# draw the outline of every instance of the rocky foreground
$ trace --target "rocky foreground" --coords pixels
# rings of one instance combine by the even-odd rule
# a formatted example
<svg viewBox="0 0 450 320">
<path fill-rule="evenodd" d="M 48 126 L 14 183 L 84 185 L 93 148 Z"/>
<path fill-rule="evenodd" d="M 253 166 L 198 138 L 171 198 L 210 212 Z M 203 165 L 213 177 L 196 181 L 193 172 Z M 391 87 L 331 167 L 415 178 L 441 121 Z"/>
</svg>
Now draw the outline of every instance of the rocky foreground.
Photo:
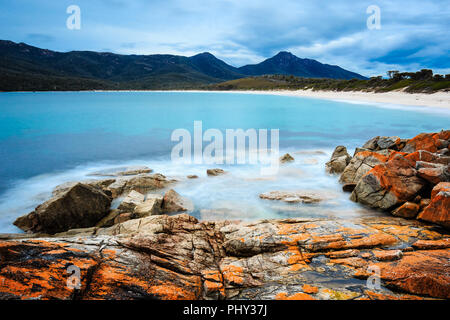
<svg viewBox="0 0 450 320">
<path fill-rule="evenodd" d="M 0 235 L 0 299 L 7 299 L 311 299 L 450 299 L 450 286 L 449 185 L 449 150 L 450 130 L 433 134 L 422 134 L 410 140 L 403 140 L 397 137 L 378 137 L 369 141 L 351 157 L 344 147 L 338 147 L 326 167 L 329 173 L 339 173 L 344 191 L 352 191 L 351 200 L 391 213 L 385 216 L 343 220 L 303 219 L 266 220 L 251 222 L 229 221 L 213 221 L 201 222 L 187 214 L 167 215 L 192 211 L 192 204 L 172 190 L 168 190 L 175 182 L 146 168 L 124 170 L 110 174 L 107 179 L 71 183 L 56 187 L 52 198 L 14 223 L 28 234 Z M 300 195 L 283 192 L 269 192 L 259 197 L 275 201 L 312 203 L 320 200 L 311 195 Z M 207 174 L 213 179 L 224 173 L 216 170 Z M 111 203 L 120 199 L 121 204 L 111 211 Z"/>
</svg>

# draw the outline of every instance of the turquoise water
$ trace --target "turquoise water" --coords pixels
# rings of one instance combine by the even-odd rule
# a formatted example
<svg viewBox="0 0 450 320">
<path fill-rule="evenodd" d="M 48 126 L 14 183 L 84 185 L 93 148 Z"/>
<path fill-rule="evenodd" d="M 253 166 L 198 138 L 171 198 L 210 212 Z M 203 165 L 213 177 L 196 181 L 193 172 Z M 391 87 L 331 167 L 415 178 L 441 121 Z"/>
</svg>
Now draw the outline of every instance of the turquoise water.
<svg viewBox="0 0 450 320">
<path fill-rule="evenodd" d="M 336 200 L 320 207 L 279 208 L 258 199 L 257 193 L 280 189 L 326 189 L 339 190 L 335 177 L 328 177 L 322 169 L 335 145 L 347 145 L 351 154 L 354 148 L 375 135 L 397 135 L 401 137 L 411 137 L 421 133 L 450 128 L 450 112 L 428 108 L 351 103 L 305 98 L 250 94 L 178 92 L 49 92 L 45 93 L 0 93 L 0 232 L 17 231 L 11 224 L 14 218 L 29 211 L 40 202 L 48 198 L 52 188 L 62 182 L 86 178 L 87 173 L 102 168 L 127 164 L 148 165 L 156 171 L 183 181 L 175 189 L 194 200 L 197 216 L 204 219 L 209 209 L 219 210 L 224 218 L 235 216 L 241 218 L 280 217 L 288 215 L 316 215 L 321 211 L 329 212 L 338 207 L 347 212 L 355 212 L 362 209 L 349 202 L 346 195 L 336 196 Z M 261 180 L 255 167 L 242 165 L 225 168 L 233 174 L 213 180 L 205 177 L 206 165 L 181 165 L 170 162 L 170 151 L 175 144 L 169 140 L 173 129 L 184 128 L 192 132 L 195 119 L 203 121 L 203 130 L 215 128 L 225 132 L 225 129 L 280 129 L 280 150 L 295 153 L 296 162 L 282 168 L 277 178 Z M 184 181 L 186 174 L 199 174 L 200 180 Z"/>
</svg>

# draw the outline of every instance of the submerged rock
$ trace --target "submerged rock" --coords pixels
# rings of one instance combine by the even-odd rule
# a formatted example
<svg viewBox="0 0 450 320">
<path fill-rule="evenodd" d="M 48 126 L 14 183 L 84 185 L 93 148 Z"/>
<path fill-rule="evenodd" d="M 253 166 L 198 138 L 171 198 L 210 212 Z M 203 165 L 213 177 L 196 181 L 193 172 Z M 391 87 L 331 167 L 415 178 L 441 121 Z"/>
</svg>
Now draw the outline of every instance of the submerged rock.
<svg viewBox="0 0 450 320">
<path fill-rule="evenodd" d="M 207 175 L 210 176 L 217 176 L 222 175 L 226 173 L 223 169 L 217 168 L 213 169 L 207 169 Z"/>
<path fill-rule="evenodd" d="M 297 202 L 306 203 L 316 203 L 330 198 L 329 194 L 327 195 L 322 192 L 314 191 L 271 191 L 269 192 L 263 193 L 258 196 L 262 199 L 283 201 L 290 203 L 299 203 Z"/>
<path fill-rule="evenodd" d="M 151 173 L 153 170 L 145 166 L 131 166 L 129 167 L 123 167 L 108 169 L 96 172 L 91 173 L 88 175 L 93 176 L 109 176 L 113 177 L 128 176 L 136 175 L 140 174 Z"/>
<path fill-rule="evenodd" d="M 280 163 L 284 163 L 291 162 L 295 160 L 289 153 L 287 153 L 281 157 L 280 158 Z"/>
<path fill-rule="evenodd" d="M 78 183 L 67 190 L 59 193 L 55 197 L 40 205 L 32 212 L 17 219 L 14 224 L 22 230 L 32 232 L 40 232 L 52 234 L 69 230 L 75 228 L 82 228 L 95 226 L 109 211 L 112 199 L 97 188 L 84 184 Z"/>
</svg>

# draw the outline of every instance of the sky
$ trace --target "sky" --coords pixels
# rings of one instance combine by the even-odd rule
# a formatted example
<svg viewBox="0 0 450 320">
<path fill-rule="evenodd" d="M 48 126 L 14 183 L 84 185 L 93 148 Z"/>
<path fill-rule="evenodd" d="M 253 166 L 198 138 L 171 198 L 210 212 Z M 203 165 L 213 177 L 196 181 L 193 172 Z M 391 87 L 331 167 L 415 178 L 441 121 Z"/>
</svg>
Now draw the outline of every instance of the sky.
<svg viewBox="0 0 450 320">
<path fill-rule="evenodd" d="M 208 51 L 228 63 L 237 67 L 247 64 L 258 63 L 282 51 L 288 51 L 302 58 L 309 58 L 341 67 L 367 76 L 386 75 L 387 70 L 416 71 L 426 67 L 440 74 L 450 73 L 450 0 L 306 0 L 96 0 L 0 0 L 0 39 L 22 42 L 39 47 L 59 51 L 84 50 L 101 51 L 125 54 L 150 54 L 163 53 L 189 56 Z M 66 23 L 71 14 L 66 13 L 70 5 L 77 5 L 80 9 L 81 29 L 68 29 Z M 368 7 L 374 5 L 379 8 L 379 28 L 368 28 L 367 21 L 373 15 L 374 11 L 367 12 Z"/>
</svg>

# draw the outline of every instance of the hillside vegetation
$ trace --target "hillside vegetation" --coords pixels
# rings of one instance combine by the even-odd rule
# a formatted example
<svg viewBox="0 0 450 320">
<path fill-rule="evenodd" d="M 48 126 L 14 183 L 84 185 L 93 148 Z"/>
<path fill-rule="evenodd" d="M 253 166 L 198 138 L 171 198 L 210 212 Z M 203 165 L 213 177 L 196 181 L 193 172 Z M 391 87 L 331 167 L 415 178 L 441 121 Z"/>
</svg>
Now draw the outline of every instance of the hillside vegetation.
<svg viewBox="0 0 450 320">
<path fill-rule="evenodd" d="M 274 90 L 278 89 L 283 90 L 305 90 L 310 89 L 314 90 L 337 91 L 361 91 L 386 92 L 396 90 L 403 90 L 410 93 L 418 92 L 431 93 L 442 90 L 445 91 L 450 91 L 450 75 L 433 75 L 431 70 L 424 69 L 415 73 L 400 73 L 397 71 L 388 71 L 390 78 L 384 80 L 381 76 L 377 77 L 373 77 L 368 80 L 354 79 L 348 80 L 326 79 L 315 79 L 281 75 L 269 75 L 239 79 L 224 82 L 203 87 L 206 90 Z"/>
</svg>

